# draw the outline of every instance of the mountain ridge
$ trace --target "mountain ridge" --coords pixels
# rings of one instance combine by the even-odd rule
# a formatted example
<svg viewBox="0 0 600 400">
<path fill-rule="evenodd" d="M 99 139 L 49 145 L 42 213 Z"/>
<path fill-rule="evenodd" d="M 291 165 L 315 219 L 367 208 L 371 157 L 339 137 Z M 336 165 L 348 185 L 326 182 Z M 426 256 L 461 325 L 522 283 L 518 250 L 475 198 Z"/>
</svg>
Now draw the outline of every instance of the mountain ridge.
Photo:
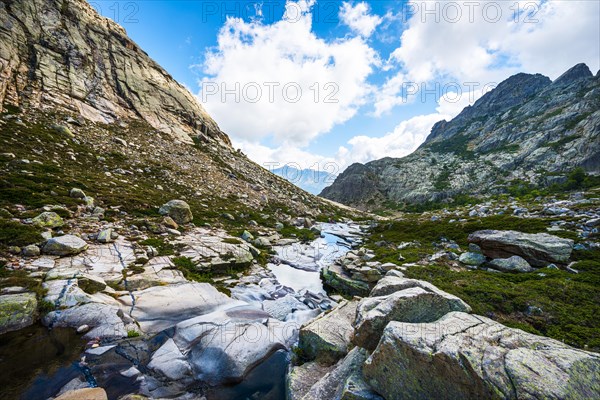
<svg viewBox="0 0 600 400">
<path fill-rule="evenodd" d="M 585 64 L 577 64 L 554 81 L 539 74 L 517 74 L 507 79 L 451 120 L 437 122 L 424 142 L 414 153 L 402 158 L 385 158 L 369 162 L 360 167 L 354 164 L 337 177 L 334 183 L 320 192 L 322 197 L 364 209 L 394 208 L 404 204 L 419 204 L 431 202 L 452 202 L 456 196 L 505 193 L 508 186 L 518 183 L 542 187 L 565 181 L 568 172 L 580 166 L 589 174 L 600 174 L 600 71 L 595 77 Z"/>
</svg>

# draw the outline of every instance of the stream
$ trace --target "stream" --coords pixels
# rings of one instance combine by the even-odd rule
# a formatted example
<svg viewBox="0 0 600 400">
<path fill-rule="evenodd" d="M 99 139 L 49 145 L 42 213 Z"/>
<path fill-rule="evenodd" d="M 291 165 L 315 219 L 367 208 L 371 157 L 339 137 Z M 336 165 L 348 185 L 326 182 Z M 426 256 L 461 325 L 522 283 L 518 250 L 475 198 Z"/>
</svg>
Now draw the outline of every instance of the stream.
<svg viewBox="0 0 600 400">
<path fill-rule="evenodd" d="M 302 310 L 291 309 L 285 316 L 285 321 L 297 321 L 298 325 L 307 321 L 334 305 L 334 301 L 328 298 L 320 278 L 320 270 L 350 250 L 352 246 L 360 242 L 360 231 L 357 225 L 339 224 L 321 224 L 322 236 L 307 244 L 295 243 L 274 247 L 277 262 L 269 263 L 264 271 L 264 276 L 256 277 L 252 284 L 240 283 L 232 292 L 232 297 L 263 307 L 261 301 L 285 298 L 308 299 L 317 304 Z M 55 395 L 66 384 L 75 378 L 85 376 L 85 371 L 79 363 L 86 342 L 71 329 L 49 329 L 38 324 L 22 330 L 0 336 L 0 400 L 9 399 L 43 400 Z M 261 399 L 286 399 L 286 375 L 291 355 L 286 351 L 278 350 L 252 369 L 240 384 L 208 388 L 205 394 L 208 400 Z M 124 378 L 116 371 L 98 379 L 98 385 L 106 390 L 110 399 L 115 399 L 135 387 L 135 382 Z M 156 341 L 160 334 L 147 342 Z"/>
</svg>

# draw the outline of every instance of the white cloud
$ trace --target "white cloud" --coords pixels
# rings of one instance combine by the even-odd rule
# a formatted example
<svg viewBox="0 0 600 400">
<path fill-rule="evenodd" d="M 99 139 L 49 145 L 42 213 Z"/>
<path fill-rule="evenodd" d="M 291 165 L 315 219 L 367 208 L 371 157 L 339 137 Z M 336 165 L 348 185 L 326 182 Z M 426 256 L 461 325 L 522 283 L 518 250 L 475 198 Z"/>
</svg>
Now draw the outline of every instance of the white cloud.
<svg viewBox="0 0 600 400">
<path fill-rule="evenodd" d="M 417 3 L 416 13 L 411 17 L 400 39 L 401 45 L 391 54 L 390 61 L 398 64 L 399 71 L 385 83 L 377 95 L 374 115 L 379 115 L 402 103 L 401 91 L 403 82 L 415 82 L 427 84 L 434 82 L 479 83 L 479 88 L 488 83 L 497 83 L 518 72 L 541 73 L 553 79 L 577 63 L 585 61 L 593 72 L 600 68 L 600 2 L 580 0 L 566 1 L 530 1 L 514 2 L 485 1 L 481 2 L 423 2 Z M 521 10 L 516 17 L 515 10 Z"/>
<path fill-rule="evenodd" d="M 335 125 L 346 121 L 354 116 L 372 89 L 366 81 L 378 61 L 375 51 L 360 37 L 351 37 L 329 41 L 317 37 L 312 31 L 312 21 L 310 11 L 311 2 L 288 2 L 288 11 L 285 18 L 272 24 L 264 24 L 259 21 L 246 22 L 239 18 L 228 18 L 219 33 L 217 47 L 207 53 L 204 68 L 205 76 L 202 83 L 204 91 L 199 97 L 207 110 L 227 133 L 235 139 L 257 142 L 271 136 L 278 145 L 304 146 L 319 135 L 328 131 Z M 235 89 L 237 83 L 241 95 L 237 102 L 233 94 L 226 95 L 223 100 L 224 88 Z M 218 93 L 209 96 L 208 88 Z M 298 102 L 291 102 L 299 95 Z"/>
<path fill-rule="evenodd" d="M 348 141 L 349 146 L 340 146 L 336 156 L 337 162 L 343 169 L 355 162 L 363 163 L 385 157 L 392 157 L 397 158 L 406 156 L 418 148 L 426 139 L 435 123 L 442 120 L 450 120 L 460 113 L 465 107 L 472 104 L 482 95 L 482 91 L 478 90 L 471 93 L 458 94 L 449 92 L 438 100 L 438 106 L 435 113 L 416 116 L 402 122 L 394 128 L 394 130 L 380 137 L 356 136 Z"/>
<path fill-rule="evenodd" d="M 355 32 L 366 38 L 370 37 L 377 27 L 383 20 L 380 16 L 370 14 L 370 6 L 364 2 L 357 3 L 354 7 L 350 2 L 343 2 L 342 6 L 340 9 L 339 16 L 342 22 Z"/>
</svg>

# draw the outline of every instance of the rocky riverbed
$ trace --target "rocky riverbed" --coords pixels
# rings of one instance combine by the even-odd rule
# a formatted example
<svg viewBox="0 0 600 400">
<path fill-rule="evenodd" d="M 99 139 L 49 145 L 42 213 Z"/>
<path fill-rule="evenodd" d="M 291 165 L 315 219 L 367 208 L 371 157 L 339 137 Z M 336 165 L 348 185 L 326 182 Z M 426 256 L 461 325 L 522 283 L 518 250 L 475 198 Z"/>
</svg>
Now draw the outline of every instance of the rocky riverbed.
<svg viewBox="0 0 600 400">
<path fill-rule="evenodd" d="M 13 390 L 9 381 L 5 390 L 15 395 L 18 389 L 30 399 L 56 397 L 89 387 L 102 387 L 111 399 L 133 393 L 155 398 L 167 397 L 225 399 L 254 396 L 276 399 L 286 395 L 285 379 L 291 349 L 297 342 L 300 325 L 337 306 L 341 298 L 327 296 L 320 280 L 319 271 L 360 243 L 362 231 L 358 225 L 352 223 L 322 224 L 313 226 L 321 235 L 308 244 L 290 239 L 272 238 L 272 253 L 265 267 L 251 262 L 259 251 L 250 241 L 235 240 L 224 232 L 212 229 L 196 228 L 170 239 L 180 247 L 180 256 L 212 270 L 231 267 L 231 257 L 239 264 L 248 264 L 247 271 L 216 279 L 219 284 L 189 281 L 173 262 L 174 256 L 154 256 L 155 249 L 141 247 L 127 237 L 103 230 L 91 244 L 76 236 L 58 236 L 53 247 L 46 244 L 41 255 L 16 260 L 18 267 L 43 280 L 45 295 L 42 301 L 53 305 L 53 310 L 43 315 L 41 321 L 52 332 L 66 328 L 80 335 L 81 340 L 55 341 L 68 348 L 86 347 L 76 360 L 69 359 L 57 370 L 42 376 L 34 374 L 28 384 L 21 380 Z M 2 346 L 7 352 L 2 362 L 7 365 L 14 364 L 27 344 L 14 334 Z M 15 288 L 0 297 L 3 301 L 26 302 L 26 288 Z M 26 326 L 37 318 L 34 306 L 29 316 L 26 307 L 14 323 Z M 132 274 L 132 266 L 142 258 L 143 264 Z"/>
</svg>

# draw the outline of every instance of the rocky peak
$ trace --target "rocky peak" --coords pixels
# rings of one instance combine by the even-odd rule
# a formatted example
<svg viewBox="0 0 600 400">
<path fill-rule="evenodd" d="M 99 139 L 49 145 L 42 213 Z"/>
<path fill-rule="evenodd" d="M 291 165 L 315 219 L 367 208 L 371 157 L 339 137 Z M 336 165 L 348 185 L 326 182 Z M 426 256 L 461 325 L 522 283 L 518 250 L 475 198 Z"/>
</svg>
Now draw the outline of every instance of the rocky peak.
<svg viewBox="0 0 600 400">
<path fill-rule="evenodd" d="M 568 85 L 580 79 L 584 79 L 594 77 L 587 65 L 583 63 L 580 63 L 571 68 L 564 73 L 556 79 L 553 83 L 554 86 L 561 85 L 561 86 Z"/>
<path fill-rule="evenodd" d="M 156 129 L 184 142 L 192 142 L 192 138 L 198 136 L 215 140 L 229 146 L 229 139 L 188 90 L 176 81 L 129 38 L 123 28 L 114 22 L 101 16 L 85 0 L 3 0 L 0 4 L 0 111 L 5 103 L 23 108 L 61 110 L 76 114 L 92 121 L 110 123 L 130 119 L 143 119 Z"/>
</svg>

